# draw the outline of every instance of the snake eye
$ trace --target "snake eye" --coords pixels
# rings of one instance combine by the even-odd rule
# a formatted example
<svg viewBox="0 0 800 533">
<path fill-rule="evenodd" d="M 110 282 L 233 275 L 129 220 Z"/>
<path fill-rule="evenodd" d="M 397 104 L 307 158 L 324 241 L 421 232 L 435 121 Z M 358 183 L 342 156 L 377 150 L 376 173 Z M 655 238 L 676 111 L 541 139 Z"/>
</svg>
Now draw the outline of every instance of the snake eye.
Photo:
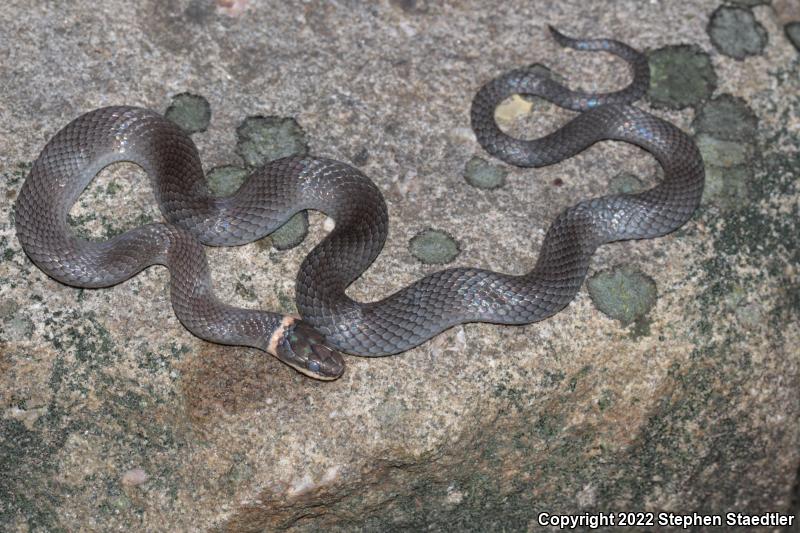
<svg viewBox="0 0 800 533">
<path fill-rule="evenodd" d="M 318 361 L 314 360 L 310 360 L 307 364 L 307 367 L 310 371 L 314 372 L 318 372 L 320 369 L 320 365 Z"/>
</svg>

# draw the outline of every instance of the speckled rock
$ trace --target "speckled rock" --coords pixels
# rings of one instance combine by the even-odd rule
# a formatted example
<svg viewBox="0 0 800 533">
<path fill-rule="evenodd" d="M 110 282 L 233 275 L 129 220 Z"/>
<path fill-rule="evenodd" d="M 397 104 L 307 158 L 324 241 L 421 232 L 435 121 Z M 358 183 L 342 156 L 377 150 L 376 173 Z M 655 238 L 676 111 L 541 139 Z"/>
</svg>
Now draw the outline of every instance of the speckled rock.
<svg viewBox="0 0 800 533">
<path fill-rule="evenodd" d="M 709 56 L 696 45 L 671 45 L 654 50 L 648 54 L 651 76 L 649 95 L 651 102 L 654 106 L 675 109 L 680 109 L 698 104 L 712 95 L 717 83 L 717 77 Z"/>
<path fill-rule="evenodd" d="M 721 6 L 711 16 L 708 27 L 708 31 L 711 41 L 718 50 L 724 54 L 739 60 L 762 53 L 767 43 L 767 33 L 763 26 L 757 21 L 750 9 L 737 7 Z"/>
<path fill-rule="evenodd" d="M 721 0 L 560 2 L 555 10 L 533 2 L 426 1 L 265 3 L 236 1 L 50 2 L 38 0 L 0 4 L 0 42 L 11 43 L 0 57 L 0 384 L 0 531 L 553 531 L 539 522 L 540 512 L 581 514 L 607 511 L 796 513 L 800 442 L 799 265 L 800 78 L 797 50 L 782 35 L 771 6 L 753 8 L 770 35 L 766 53 L 737 62 L 711 46 L 704 29 Z M 427 226 L 447 233 L 462 247 L 451 266 L 472 266 L 522 274 L 535 264 L 543 235 L 559 211 L 578 200 L 607 194 L 614 176 L 627 171 L 650 186 L 657 171 L 655 160 L 636 147 L 607 141 L 551 168 L 509 170 L 505 186 L 489 192 L 471 187 L 462 177 L 466 161 L 482 154 L 469 127 L 469 102 L 480 85 L 507 69 L 541 62 L 585 90 L 614 90 L 629 79 L 620 60 L 558 48 L 543 25 L 546 21 L 571 33 L 614 37 L 651 52 L 656 113 L 687 131 L 715 90 L 742 100 L 759 120 L 751 138 L 721 139 L 717 131 L 696 131 L 717 151 L 715 142 L 747 144 L 748 160 L 732 167 L 709 167 L 709 183 L 741 171 L 746 187 L 722 212 L 718 196 L 707 199 L 686 227 L 659 239 L 609 244 L 596 252 L 589 277 L 627 263 L 652 278 L 658 297 L 647 313 L 627 326 L 601 312 L 585 286 L 566 309 L 544 322 L 518 327 L 478 324 L 462 325 L 403 355 L 372 359 L 347 356 L 345 376 L 330 384 L 312 381 L 257 350 L 209 344 L 189 335 L 171 312 L 166 269 L 154 267 L 111 289 L 82 290 L 60 285 L 32 266 L 16 240 L 12 207 L 31 163 L 51 135 L 80 113 L 105 105 L 130 103 L 164 111 L 172 95 L 189 91 L 210 101 L 214 118 L 206 131 L 193 135 L 206 169 L 238 164 L 235 132 L 246 116 L 285 117 L 276 122 L 301 136 L 310 153 L 356 163 L 387 196 L 391 233 L 382 254 L 348 292 L 355 300 L 374 301 L 440 267 L 417 261 L 408 241 Z M 299 263 L 331 226 L 318 212 L 309 214 L 309 237 L 291 250 L 277 251 L 269 238 L 247 246 L 208 249 L 215 289 L 231 305 L 294 312 L 294 281 Z M 97 240 L 160 216 L 144 172 L 131 165 L 113 165 L 94 180 L 70 213 L 81 231 Z M 532 137 L 553 130 L 574 114 L 538 104 L 503 128 Z"/>
</svg>

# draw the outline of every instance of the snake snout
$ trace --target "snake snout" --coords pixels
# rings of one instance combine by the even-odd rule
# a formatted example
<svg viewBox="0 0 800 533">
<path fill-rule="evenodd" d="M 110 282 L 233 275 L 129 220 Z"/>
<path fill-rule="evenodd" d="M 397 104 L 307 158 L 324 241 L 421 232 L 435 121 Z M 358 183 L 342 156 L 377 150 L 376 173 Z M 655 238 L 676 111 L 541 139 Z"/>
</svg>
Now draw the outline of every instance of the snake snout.
<svg viewBox="0 0 800 533">
<path fill-rule="evenodd" d="M 277 354 L 280 359 L 304 374 L 319 380 L 333 380 L 341 377 L 345 367 L 343 357 L 338 351 L 334 350 L 326 345 L 324 337 L 305 322 L 297 320 L 287 329 L 282 340 L 277 347 Z"/>
</svg>

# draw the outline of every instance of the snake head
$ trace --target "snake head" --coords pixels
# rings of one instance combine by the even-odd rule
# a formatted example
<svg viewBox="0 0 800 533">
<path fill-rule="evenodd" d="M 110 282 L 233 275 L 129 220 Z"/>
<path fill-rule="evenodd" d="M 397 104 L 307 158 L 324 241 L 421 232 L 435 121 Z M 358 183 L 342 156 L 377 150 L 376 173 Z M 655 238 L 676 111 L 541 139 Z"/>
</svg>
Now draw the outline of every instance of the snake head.
<svg viewBox="0 0 800 533">
<path fill-rule="evenodd" d="M 275 354 L 279 359 L 307 376 L 320 380 L 334 380 L 340 377 L 344 370 L 344 360 L 340 353 L 326 346 L 324 337 L 307 323 L 300 320 L 295 320 L 284 329 L 283 334 L 275 347 Z"/>
</svg>

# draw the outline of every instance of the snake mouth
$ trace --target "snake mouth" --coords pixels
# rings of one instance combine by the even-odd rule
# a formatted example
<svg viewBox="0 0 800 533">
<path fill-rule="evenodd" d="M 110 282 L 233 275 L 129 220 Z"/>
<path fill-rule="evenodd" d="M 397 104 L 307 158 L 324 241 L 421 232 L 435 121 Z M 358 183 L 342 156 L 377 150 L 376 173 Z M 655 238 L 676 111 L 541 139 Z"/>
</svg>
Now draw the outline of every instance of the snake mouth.
<svg viewBox="0 0 800 533">
<path fill-rule="evenodd" d="M 307 323 L 298 319 L 293 319 L 284 328 L 281 336 L 276 345 L 274 350 L 276 357 L 305 375 L 318 380 L 331 381 L 339 378 L 343 374 L 345 366 L 342 354 L 326 345 L 324 337 Z"/>
</svg>

